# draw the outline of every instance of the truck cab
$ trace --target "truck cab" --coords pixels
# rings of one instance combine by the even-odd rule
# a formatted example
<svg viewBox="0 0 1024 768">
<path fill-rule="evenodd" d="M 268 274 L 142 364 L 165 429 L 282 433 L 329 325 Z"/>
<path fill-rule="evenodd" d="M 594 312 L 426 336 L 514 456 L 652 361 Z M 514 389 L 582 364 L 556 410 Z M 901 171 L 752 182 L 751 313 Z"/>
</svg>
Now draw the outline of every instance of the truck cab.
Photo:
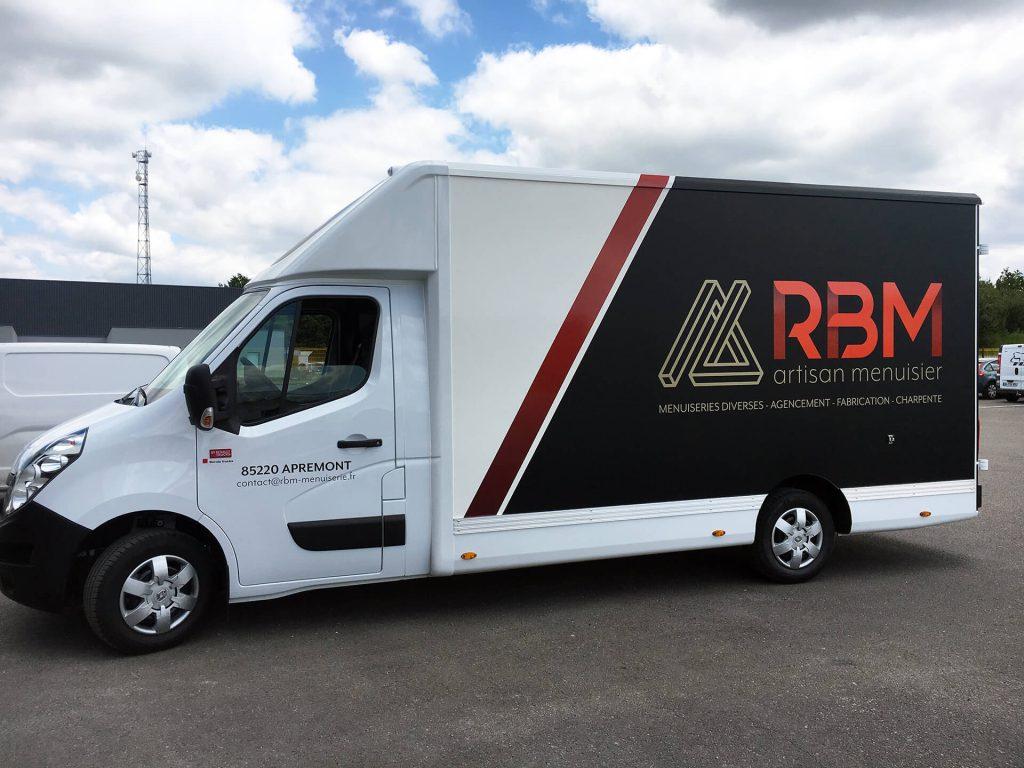
<svg viewBox="0 0 1024 768">
<path fill-rule="evenodd" d="M 408 273 L 418 258 L 427 272 L 435 267 L 433 221 L 421 222 L 421 205 L 403 210 L 425 185 L 433 198 L 434 177 L 417 173 L 389 180 L 389 188 L 375 198 L 357 200 L 259 276 L 151 382 L 116 400 L 40 435 L 14 460 L 0 522 L 0 586 L 9 597 L 32 606 L 57 611 L 85 596 L 88 620 L 103 639 L 128 652 L 164 647 L 205 609 L 208 595 L 225 593 L 234 601 L 267 597 L 355 580 L 362 582 L 427 574 L 430 560 L 430 458 L 428 362 L 424 283 Z M 116 541 L 134 542 L 119 560 L 136 563 L 113 587 L 90 578 L 96 560 Z M 210 396 L 214 409 L 209 425 L 190 415 L 186 385 L 202 370 L 209 390 L 191 395 Z M 382 207 L 406 224 L 366 235 L 366 219 L 378 219 Z M 402 259 L 402 275 L 390 268 L 382 253 Z M 87 610 L 105 600 L 117 610 Z M 348 270 L 338 251 L 354 254 Z M 424 226 L 427 236 L 406 229 Z"/>
</svg>

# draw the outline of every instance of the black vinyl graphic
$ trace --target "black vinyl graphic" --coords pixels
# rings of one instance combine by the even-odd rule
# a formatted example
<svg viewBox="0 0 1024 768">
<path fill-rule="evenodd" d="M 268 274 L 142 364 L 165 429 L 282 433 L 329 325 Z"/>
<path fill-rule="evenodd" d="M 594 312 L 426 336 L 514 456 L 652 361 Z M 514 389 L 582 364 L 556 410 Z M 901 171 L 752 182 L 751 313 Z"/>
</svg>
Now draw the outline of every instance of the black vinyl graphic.
<svg viewBox="0 0 1024 768">
<path fill-rule="evenodd" d="M 791 476 L 815 474 L 843 487 L 970 479 L 974 476 L 975 410 L 975 206 L 971 197 L 940 202 L 688 189 L 677 186 L 667 195 L 508 504 L 506 513 L 588 508 L 764 493 Z M 797 293 L 781 295 L 784 325 L 779 326 L 777 281 L 815 292 L 822 316 L 803 344 L 787 332 L 809 315 L 813 299 Z M 830 306 L 842 323 L 857 311 L 868 292 L 875 335 L 863 327 L 827 327 Z M 906 325 L 918 326 L 912 342 Z"/>
<path fill-rule="evenodd" d="M 288 528 L 293 539 L 298 546 L 308 551 L 326 551 L 401 546 L 405 545 L 405 515 L 387 515 L 375 516 L 289 523 Z"/>
</svg>

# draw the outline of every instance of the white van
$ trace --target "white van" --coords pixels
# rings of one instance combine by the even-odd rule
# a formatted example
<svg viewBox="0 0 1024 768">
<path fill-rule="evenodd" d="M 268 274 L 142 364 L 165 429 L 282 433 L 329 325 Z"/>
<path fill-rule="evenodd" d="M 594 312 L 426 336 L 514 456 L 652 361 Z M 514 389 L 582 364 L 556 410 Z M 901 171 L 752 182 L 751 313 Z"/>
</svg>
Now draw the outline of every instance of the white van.
<svg viewBox="0 0 1024 768">
<path fill-rule="evenodd" d="M 132 396 L 62 424 L 29 444 L 15 463 L 0 525 L 0 588 L 13 599 L 45 609 L 80 604 L 98 637 L 128 653 L 167 647 L 189 634 L 218 594 L 236 603 L 335 586 L 697 548 L 748 545 L 758 568 L 775 580 L 799 583 L 821 570 L 838 534 L 918 527 L 972 518 L 978 510 L 975 305 L 978 203 L 973 195 L 420 163 L 403 167 L 278 259 L 152 381 Z"/>
<path fill-rule="evenodd" d="M 30 440 L 54 426 L 111 401 L 142 383 L 150 381 L 181 350 L 174 346 L 92 343 L 0 343 L 0 479 L 6 477 L 17 454 Z"/>
<path fill-rule="evenodd" d="M 1017 402 L 1024 391 L 1024 344 L 1010 344 L 1002 346 L 998 357 L 999 377 L 999 389 L 1002 395 L 1010 402 Z"/>
</svg>

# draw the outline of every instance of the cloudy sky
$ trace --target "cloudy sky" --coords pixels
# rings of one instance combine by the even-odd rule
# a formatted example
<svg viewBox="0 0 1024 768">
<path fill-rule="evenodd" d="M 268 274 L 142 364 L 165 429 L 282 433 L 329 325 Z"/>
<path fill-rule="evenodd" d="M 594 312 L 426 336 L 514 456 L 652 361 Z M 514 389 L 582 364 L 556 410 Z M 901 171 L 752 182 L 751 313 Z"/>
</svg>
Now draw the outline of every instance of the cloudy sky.
<svg viewBox="0 0 1024 768">
<path fill-rule="evenodd" d="M 64 0 L 0 0 L 0 276 L 134 281 L 136 221 L 133 150 L 145 141 L 153 153 L 151 196 L 154 282 L 213 284 L 238 271 L 253 275 L 297 239 L 383 176 L 388 166 L 418 159 L 464 159 L 493 163 L 976 192 L 983 198 L 982 239 L 992 246 L 982 274 L 1024 264 L 1024 0 L 411 0 L 136 0 L 69 3 Z"/>
</svg>

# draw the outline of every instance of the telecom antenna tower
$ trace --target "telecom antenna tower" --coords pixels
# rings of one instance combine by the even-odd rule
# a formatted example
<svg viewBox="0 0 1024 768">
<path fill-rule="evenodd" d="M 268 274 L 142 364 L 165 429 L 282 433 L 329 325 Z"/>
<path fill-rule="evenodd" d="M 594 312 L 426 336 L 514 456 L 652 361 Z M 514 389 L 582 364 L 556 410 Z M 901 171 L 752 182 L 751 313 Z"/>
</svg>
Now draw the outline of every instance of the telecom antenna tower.
<svg viewBox="0 0 1024 768">
<path fill-rule="evenodd" d="M 137 236 L 137 284 L 144 284 L 148 285 L 152 283 L 150 240 L 149 211 L 148 198 L 148 164 L 152 154 L 145 148 L 132 153 L 133 158 L 137 160 L 136 180 L 138 184 L 138 213 Z"/>
</svg>

